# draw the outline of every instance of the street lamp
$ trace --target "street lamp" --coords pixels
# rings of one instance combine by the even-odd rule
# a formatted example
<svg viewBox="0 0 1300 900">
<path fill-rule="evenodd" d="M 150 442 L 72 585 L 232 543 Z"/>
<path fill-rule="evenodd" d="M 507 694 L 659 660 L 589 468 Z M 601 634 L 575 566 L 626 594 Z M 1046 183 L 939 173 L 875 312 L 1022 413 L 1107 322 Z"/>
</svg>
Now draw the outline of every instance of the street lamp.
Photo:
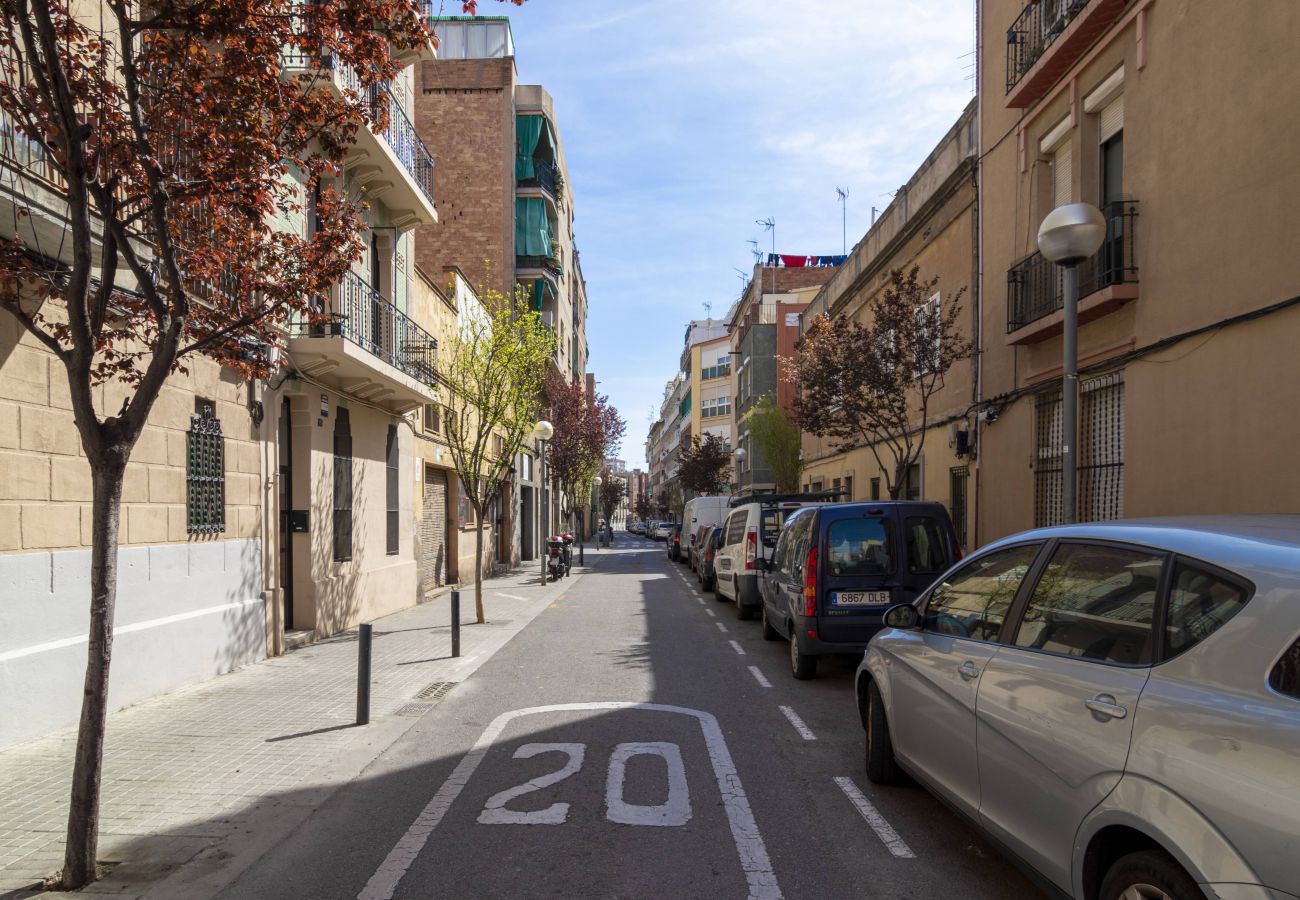
<svg viewBox="0 0 1300 900">
<path fill-rule="evenodd" d="M 599 475 L 593 478 L 593 492 L 595 496 L 596 506 L 599 507 L 600 489 L 603 482 Z M 595 546 L 596 550 L 599 551 L 600 541 L 599 515 L 595 516 L 597 524 L 594 530 L 597 539 Z"/>
<path fill-rule="evenodd" d="M 546 457 L 546 442 L 551 439 L 554 433 L 553 425 L 549 421 L 539 420 L 533 430 L 533 437 L 540 442 L 540 485 L 537 504 L 538 508 L 538 537 L 541 578 L 542 585 L 546 586 L 546 567 L 547 563 L 546 554 L 546 531 L 543 499 L 546 492 L 546 475 L 545 471 Z"/>
<path fill-rule="evenodd" d="M 747 452 L 743 446 L 738 446 L 734 452 L 737 465 L 736 481 L 737 487 L 737 493 L 740 493 L 743 488 L 742 476 L 743 468 L 743 464 L 747 456 Z"/>
<path fill-rule="evenodd" d="M 1064 523 L 1077 522 L 1077 452 L 1078 356 L 1077 341 L 1078 319 L 1078 287 L 1077 264 L 1097 253 L 1106 237 L 1107 225 L 1105 218 L 1097 207 L 1088 203 L 1072 203 L 1058 207 L 1048 214 L 1040 225 L 1037 237 L 1038 247 L 1044 257 L 1063 268 L 1063 329 L 1062 468 L 1062 502 Z"/>
</svg>

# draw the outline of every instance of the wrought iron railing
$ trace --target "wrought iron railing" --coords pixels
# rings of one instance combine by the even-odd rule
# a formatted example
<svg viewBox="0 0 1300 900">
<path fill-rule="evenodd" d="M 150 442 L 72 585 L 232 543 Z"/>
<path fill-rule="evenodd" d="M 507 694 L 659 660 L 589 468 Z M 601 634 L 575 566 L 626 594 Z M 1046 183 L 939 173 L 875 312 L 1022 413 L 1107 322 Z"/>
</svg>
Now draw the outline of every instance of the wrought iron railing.
<svg viewBox="0 0 1300 900">
<path fill-rule="evenodd" d="M 387 127 L 382 131 L 382 136 L 430 204 L 434 204 L 434 161 L 432 155 L 420 138 L 397 98 L 387 85 L 372 85 L 369 90 L 369 100 L 373 115 L 377 115 L 382 108 L 387 107 Z"/>
<path fill-rule="evenodd" d="M 1087 4 L 1089 0 L 1030 0 L 1007 32 L 1007 61 L 1006 90 L 1008 94 Z"/>
<path fill-rule="evenodd" d="M 437 341 L 360 277 L 349 273 L 340 285 L 333 311 L 296 327 L 295 335 L 305 337 L 341 336 L 413 378 L 427 385 L 436 384 Z"/>
<path fill-rule="evenodd" d="M 1135 225 L 1138 212 L 1138 201 L 1119 201 L 1107 205 L 1103 210 L 1107 223 L 1107 235 L 1101 249 L 1092 257 L 1078 265 L 1080 299 L 1108 286 L 1138 282 L 1135 249 Z M 1012 332 L 1063 308 L 1063 284 L 1061 268 L 1036 252 L 1015 265 L 1008 272 L 1007 332 Z"/>
<path fill-rule="evenodd" d="M 542 268 L 558 275 L 562 272 L 562 268 L 557 257 L 536 255 L 517 255 L 516 260 L 516 269 Z"/>
<path fill-rule="evenodd" d="M 534 173 L 531 177 L 519 178 L 518 185 L 526 187 L 539 187 L 547 192 L 553 197 L 557 196 L 556 170 L 552 164 L 543 160 L 534 158 L 532 161 Z"/>
</svg>

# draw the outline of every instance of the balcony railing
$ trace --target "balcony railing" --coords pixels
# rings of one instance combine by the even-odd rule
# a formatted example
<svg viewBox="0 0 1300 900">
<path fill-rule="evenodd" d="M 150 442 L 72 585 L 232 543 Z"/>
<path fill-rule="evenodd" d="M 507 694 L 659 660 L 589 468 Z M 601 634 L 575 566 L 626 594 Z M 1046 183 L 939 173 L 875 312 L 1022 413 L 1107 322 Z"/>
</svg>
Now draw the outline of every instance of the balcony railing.
<svg viewBox="0 0 1300 900">
<path fill-rule="evenodd" d="M 324 322 L 302 323 L 296 327 L 296 337 L 342 337 L 423 384 L 432 386 L 436 380 L 437 341 L 360 277 L 349 273 L 339 287 L 338 300 Z"/>
<path fill-rule="evenodd" d="M 1088 5 L 1089 0 L 1030 0 L 1007 33 L 1007 71 L 1006 90 L 1008 94 L 1038 60 L 1044 52 L 1065 30 L 1082 9 Z"/>
<path fill-rule="evenodd" d="M 369 99 L 373 116 L 386 106 L 388 125 L 381 134 L 389 146 L 430 204 L 434 204 L 434 188 L 433 184 L 434 162 L 432 155 L 417 133 L 398 100 L 387 85 L 372 85 L 369 89 Z"/>
<path fill-rule="evenodd" d="M 517 255 L 516 260 L 516 269 L 542 268 L 558 276 L 563 272 L 558 257 L 535 255 Z"/>
<path fill-rule="evenodd" d="M 550 194 L 553 198 L 557 196 L 557 184 L 555 167 L 550 163 L 535 157 L 532 161 L 534 173 L 533 177 L 526 177 L 518 179 L 518 185 L 525 187 L 538 187 Z"/>
<path fill-rule="evenodd" d="M 1103 210 L 1107 223 L 1107 236 L 1099 252 L 1078 266 L 1080 300 L 1108 286 L 1138 282 L 1135 251 L 1135 226 L 1138 213 L 1138 201 L 1121 201 L 1108 204 Z M 1034 253 L 1008 270 L 1008 311 L 1007 332 L 1011 333 L 1063 308 L 1063 284 L 1061 268 L 1049 261 L 1039 253 Z"/>
</svg>

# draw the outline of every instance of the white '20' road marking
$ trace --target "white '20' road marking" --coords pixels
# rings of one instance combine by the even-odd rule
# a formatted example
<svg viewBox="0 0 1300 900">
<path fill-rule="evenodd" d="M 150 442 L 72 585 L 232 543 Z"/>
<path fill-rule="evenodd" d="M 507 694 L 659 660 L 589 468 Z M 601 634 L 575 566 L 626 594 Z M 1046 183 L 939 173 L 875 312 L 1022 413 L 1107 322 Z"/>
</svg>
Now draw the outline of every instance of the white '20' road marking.
<svg viewBox="0 0 1300 900">
<path fill-rule="evenodd" d="M 692 817 L 685 770 L 679 746 L 673 743 L 662 742 L 620 743 L 612 753 L 608 769 L 606 791 L 607 819 L 620 824 L 651 826 L 684 826 Z M 668 795 L 664 804 L 650 806 L 629 804 L 624 799 L 627 762 L 637 755 L 650 755 L 662 757 L 667 765 Z"/>
<path fill-rule="evenodd" d="M 505 712 L 492 721 L 385 858 L 358 896 L 358 900 L 391 900 L 399 883 L 506 726 L 515 719 L 526 715 L 580 711 L 642 710 L 691 716 L 699 721 L 732 836 L 748 885 L 748 900 L 783 900 L 761 835 L 716 717 L 706 712 L 677 706 L 619 701 L 604 701 L 543 706 Z"/>
<path fill-rule="evenodd" d="M 569 803 L 558 802 L 542 810 L 528 811 L 516 811 L 505 808 L 507 803 L 516 798 L 555 784 L 572 776 L 582 768 L 586 746 L 580 743 L 529 743 L 519 747 L 512 756 L 516 759 L 524 759 L 550 752 L 566 753 L 568 760 L 560 770 L 531 779 L 523 784 L 502 791 L 490 797 L 478 818 L 480 824 L 560 824 L 566 820 L 569 808 Z"/>
</svg>

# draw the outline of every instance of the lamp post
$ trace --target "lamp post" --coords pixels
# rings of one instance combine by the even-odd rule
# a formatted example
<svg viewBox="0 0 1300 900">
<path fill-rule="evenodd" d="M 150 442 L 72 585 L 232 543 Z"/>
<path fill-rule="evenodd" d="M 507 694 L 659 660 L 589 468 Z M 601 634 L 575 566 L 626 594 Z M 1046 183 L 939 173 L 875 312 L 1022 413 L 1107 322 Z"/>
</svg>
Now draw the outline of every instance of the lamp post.
<svg viewBox="0 0 1300 900">
<path fill-rule="evenodd" d="M 600 488 L 603 482 L 600 476 L 596 476 L 593 480 L 593 488 L 595 511 L 599 514 L 599 508 Z M 600 518 L 598 514 L 592 518 L 596 518 L 596 526 L 593 530 L 596 538 L 595 549 L 599 552 L 600 542 Z"/>
<path fill-rule="evenodd" d="M 554 429 L 551 423 L 545 420 L 541 420 L 534 426 L 533 435 L 540 443 L 540 484 L 538 498 L 538 533 L 541 582 L 544 587 L 546 584 L 547 552 L 544 501 L 546 490 L 546 442 L 554 435 Z"/>
<path fill-rule="evenodd" d="M 747 456 L 747 452 L 743 446 L 736 448 L 734 452 L 737 465 L 736 481 L 737 485 L 737 494 L 743 490 L 742 474 L 744 462 Z"/>
<path fill-rule="evenodd" d="M 1077 521 L 1078 356 L 1077 345 L 1078 315 L 1078 264 L 1098 252 L 1105 238 L 1107 227 L 1105 218 L 1097 207 L 1088 203 L 1074 203 L 1059 206 L 1046 216 L 1039 228 L 1037 238 L 1039 250 L 1045 258 L 1063 268 L 1063 343 L 1062 452 L 1062 505 L 1063 521 L 1068 524 Z"/>
</svg>

